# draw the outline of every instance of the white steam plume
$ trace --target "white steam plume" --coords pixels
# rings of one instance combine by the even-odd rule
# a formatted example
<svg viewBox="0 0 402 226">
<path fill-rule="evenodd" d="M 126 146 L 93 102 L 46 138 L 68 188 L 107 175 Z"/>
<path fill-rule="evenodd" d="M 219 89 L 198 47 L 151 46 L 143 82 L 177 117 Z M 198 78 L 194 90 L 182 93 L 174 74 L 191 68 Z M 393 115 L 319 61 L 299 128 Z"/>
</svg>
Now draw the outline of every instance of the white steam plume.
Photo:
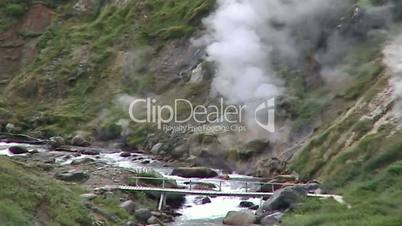
<svg viewBox="0 0 402 226">
<path fill-rule="evenodd" d="M 216 62 L 218 68 L 217 75 L 212 84 L 214 92 L 219 94 L 226 98 L 229 102 L 236 103 L 244 103 L 254 99 L 267 98 L 279 95 L 281 90 L 274 83 L 272 73 L 266 65 L 269 64 L 269 54 L 271 47 L 265 44 L 260 29 L 264 27 L 269 18 L 267 8 L 264 0 L 244 0 L 240 1 L 226 0 L 219 0 L 216 12 L 204 21 L 209 30 L 208 35 L 204 37 L 208 44 L 207 51 L 210 60 Z"/>
<path fill-rule="evenodd" d="M 281 82 L 274 73 L 271 67 L 272 62 L 277 58 L 287 59 L 294 62 L 299 61 L 299 53 L 308 50 L 320 36 L 320 29 L 318 25 L 321 21 L 315 17 L 328 13 L 334 13 L 341 3 L 331 0 L 307 0 L 301 1 L 297 0 L 218 0 L 218 5 L 216 11 L 203 21 L 208 33 L 195 43 L 205 45 L 209 60 L 214 61 L 217 66 L 217 74 L 212 84 L 213 92 L 224 97 L 231 103 L 243 103 L 254 102 L 261 99 L 266 99 L 280 95 L 283 91 Z M 309 35 L 308 39 L 297 40 L 293 32 L 299 29 Z"/>
<path fill-rule="evenodd" d="M 391 85 L 393 88 L 393 94 L 395 99 L 400 100 L 402 99 L 402 34 L 398 36 L 384 48 L 383 52 L 384 56 L 383 60 L 385 64 L 390 72 L 392 76 L 390 80 L 389 80 Z"/>
</svg>

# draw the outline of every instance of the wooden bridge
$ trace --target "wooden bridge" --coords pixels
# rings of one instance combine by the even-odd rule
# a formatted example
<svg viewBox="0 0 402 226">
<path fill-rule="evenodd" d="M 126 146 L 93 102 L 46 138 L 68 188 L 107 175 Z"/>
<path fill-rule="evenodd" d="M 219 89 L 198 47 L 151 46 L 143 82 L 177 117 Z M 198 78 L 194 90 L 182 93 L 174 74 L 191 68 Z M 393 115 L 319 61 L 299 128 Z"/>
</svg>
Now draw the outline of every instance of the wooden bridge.
<svg viewBox="0 0 402 226">
<path fill-rule="evenodd" d="M 260 197 L 262 203 L 264 197 L 269 197 L 273 195 L 275 191 L 285 187 L 295 185 L 295 184 L 283 183 L 269 183 L 252 181 L 238 180 L 223 180 L 205 179 L 194 181 L 195 180 L 161 178 L 143 177 L 134 177 L 135 182 L 135 186 L 106 186 L 101 189 L 114 190 L 132 191 L 153 192 L 161 194 L 158 206 L 159 211 L 166 205 L 166 198 L 168 194 L 194 195 L 209 196 L 221 196 L 244 197 Z M 236 190 L 226 191 L 222 189 L 224 183 L 237 183 L 240 188 Z M 212 184 L 217 188 L 210 190 L 198 189 L 194 189 L 194 185 L 198 185 L 200 184 Z M 340 196 L 325 194 L 307 194 L 308 197 L 334 198 L 336 199 Z M 184 181 L 182 188 L 178 186 L 171 187 L 173 181 Z M 270 192 L 258 192 L 262 187 L 269 188 Z M 147 183 L 144 181 L 153 181 L 153 183 Z M 150 185 L 154 185 L 154 187 L 148 186 Z M 304 184 L 297 184 L 298 185 L 306 185 Z"/>
</svg>

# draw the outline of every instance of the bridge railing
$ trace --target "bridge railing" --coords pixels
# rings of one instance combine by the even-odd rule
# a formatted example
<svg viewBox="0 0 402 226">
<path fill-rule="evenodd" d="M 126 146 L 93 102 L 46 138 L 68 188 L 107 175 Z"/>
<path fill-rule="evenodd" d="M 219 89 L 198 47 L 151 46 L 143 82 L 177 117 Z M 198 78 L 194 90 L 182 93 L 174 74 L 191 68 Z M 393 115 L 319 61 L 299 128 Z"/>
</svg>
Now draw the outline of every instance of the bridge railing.
<svg viewBox="0 0 402 226">
<path fill-rule="evenodd" d="M 224 183 L 229 183 L 232 185 L 234 184 L 245 192 L 258 191 L 264 188 L 265 191 L 273 192 L 279 189 L 284 187 L 294 185 L 287 183 L 276 183 L 256 181 L 238 180 L 234 180 L 228 179 L 230 180 L 212 179 L 196 179 L 168 178 L 144 177 L 130 177 L 130 179 L 134 181 L 136 187 L 146 187 L 169 188 L 168 185 L 173 183 L 177 185 L 183 185 L 183 189 L 194 190 L 195 185 L 206 185 L 210 184 L 215 186 L 213 190 L 218 189 L 218 191 L 222 191 Z M 148 184 L 147 181 L 152 181 Z"/>
</svg>

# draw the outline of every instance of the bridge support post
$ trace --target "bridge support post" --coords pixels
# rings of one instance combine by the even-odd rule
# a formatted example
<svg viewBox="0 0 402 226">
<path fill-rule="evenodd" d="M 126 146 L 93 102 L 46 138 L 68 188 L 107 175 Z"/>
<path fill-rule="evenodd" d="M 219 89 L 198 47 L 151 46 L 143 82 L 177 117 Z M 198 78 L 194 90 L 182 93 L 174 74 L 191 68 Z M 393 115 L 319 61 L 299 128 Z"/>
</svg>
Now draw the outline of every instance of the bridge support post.
<svg viewBox="0 0 402 226">
<path fill-rule="evenodd" d="M 160 198 L 158 206 L 158 210 L 161 211 L 166 204 L 166 193 L 164 192 L 162 192 Z"/>
</svg>

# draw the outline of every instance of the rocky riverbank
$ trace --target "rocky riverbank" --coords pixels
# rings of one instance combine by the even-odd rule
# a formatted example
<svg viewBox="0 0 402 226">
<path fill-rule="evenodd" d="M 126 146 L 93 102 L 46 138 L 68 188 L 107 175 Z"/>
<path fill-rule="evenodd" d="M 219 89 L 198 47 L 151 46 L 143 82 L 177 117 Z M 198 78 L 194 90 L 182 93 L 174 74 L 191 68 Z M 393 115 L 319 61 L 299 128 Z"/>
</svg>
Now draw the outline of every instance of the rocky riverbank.
<svg viewBox="0 0 402 226">
<path fill-rule="evenodd" d="M 127 225 L 135 225 L 148 224 L 163 225 L 174 222 L 175 218 L 184 213 L 184 217 L 177 218 L 178 222 L 170 225 L 184 225 L 195 220 L 202 222 L 203 218 L 207 222 L 214 219 L 227 225 L 245 225 L 250 224 L 273 225 L 279 222 L 283 213 L 292 210 L 299 201 L 304 199 L 308 192 L 319 192 L 317 183 L 302 187 L 297 185 L 299 182 L 295 176 L 278 176 L 274 179 L 261 181 L 276 183 L 287 183 L 285 188 L 266 186 L 251 188 L 256 191 L 265 192 L 277 192 L 260 207 L 260 201 L 258 197 L 245 200 L 238 198 L 191 196 L 185 198 L 181 196 L 168 197 L 167 206 L 163 212 L 155 211 L 158 197 L 153 194 L 135 193 L 127 193 L 103 188 L 115 185 L 129 185 L 133 183 L 132 177 L 138 176 L 155 177 L 167 177 L 171 183 L 167 186 L 180 187 L 185 187 L 189 185 L 179 180 L 189 178 L 194 181 L 193 188 L 201 190 L 215 190 L 219 185 L 209 182 L 207 178 L 217 178 L 224 181 L 222 190 L 232 191 L 244 188 L 242 183 L 228 182 L 236 177 L 246 179 L 245 176 L 228 175 L 212 169 L 200 166 L 194 167 L 192 163 L 179 162 L 169 158 L 147 154 L 140 150 L 124 150 L 117 148 L 110 148 L 89 146 L 82 142 L 77 142 L 82 146 L 67 146 L 62 138 L 53 137 L 44 145 L 35 145 L 11 143 L 0 143 L 0 153 L 8 155 L 19 162 L 39 168 L 43 173 L 68 185 L 78 185 L 85 190 L 80 196 L 88 209 L 100 216 L 96 225 L 103 225 L 107 222 L 120 222 L 125 221 Z M 214 213 L 205 213 L 204 209 L 209 207 L 214 208 Z M 155 185 L 148 181 L 139 181 L 145 186 Z M 217 220 L 223 218 L 226 213 L 226 217 L 222 220 Z M 256 180 L 249 177 L 248 180 Z M 123 209 L 124 214 L 120 214 Z"/>
</svg>

